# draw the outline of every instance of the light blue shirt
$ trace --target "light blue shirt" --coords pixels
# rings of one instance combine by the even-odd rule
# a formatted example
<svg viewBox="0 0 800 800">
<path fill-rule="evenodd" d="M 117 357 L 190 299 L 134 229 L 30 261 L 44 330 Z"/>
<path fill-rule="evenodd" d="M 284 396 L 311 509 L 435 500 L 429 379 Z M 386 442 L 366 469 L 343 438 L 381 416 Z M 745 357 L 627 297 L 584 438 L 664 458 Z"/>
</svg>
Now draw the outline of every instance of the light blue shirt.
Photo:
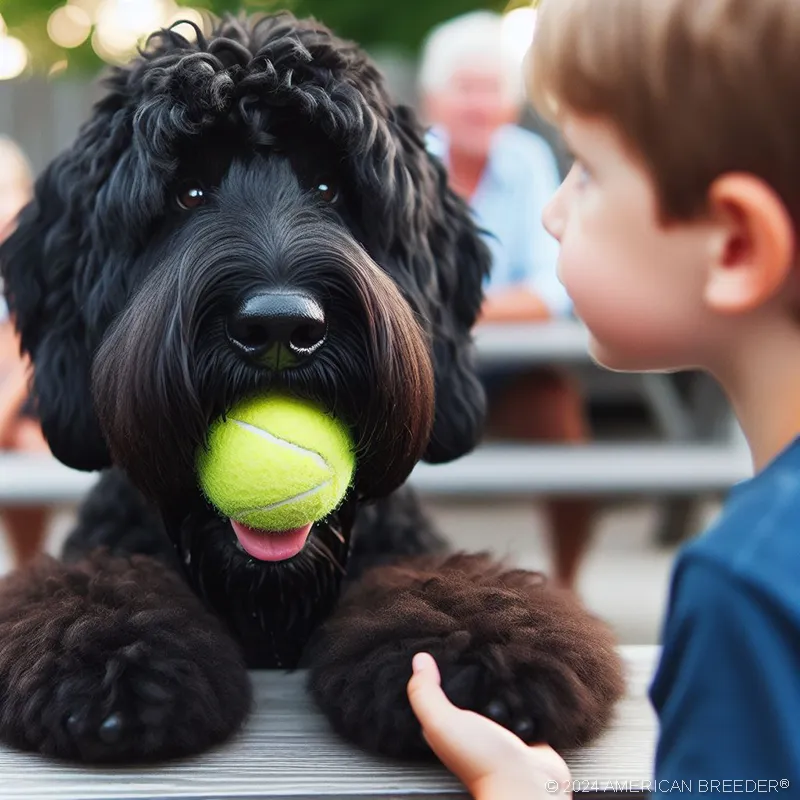
<svg viewBox="0 0 800 800">
<path fill-rule="evenodd" d="M 543 210 L 560 184 L 557 162 L 548 144 L 539 136 L 518 126 L 509 125 L 498 129 L 492 141 L 487 165 L 471 201 L 471 205 L 477 224 L 489 234 L 484 237 L 492 253 L 492 270 L 485 288 L 487 294 L 514 286 L 526 286 L 543 300 L 555 317 L 571 313 L 572 304 L 557 276 L 558 243 L 545 230 L 541 219 Z M 430 152 L 448 165 L 448 136 L 441 128 L 434 128 L 428 133 L 427 144 Z"/>
</svg>

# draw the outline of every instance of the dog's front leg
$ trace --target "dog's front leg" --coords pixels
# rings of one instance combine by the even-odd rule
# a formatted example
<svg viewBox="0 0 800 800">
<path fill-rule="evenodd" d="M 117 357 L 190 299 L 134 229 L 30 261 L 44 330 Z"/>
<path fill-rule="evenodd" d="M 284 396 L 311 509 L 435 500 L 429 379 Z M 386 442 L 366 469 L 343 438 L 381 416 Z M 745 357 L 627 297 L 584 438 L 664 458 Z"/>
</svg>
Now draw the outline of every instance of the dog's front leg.
<svg viewBox="0 0 800 800">
<path fill-rule="evenodd" d="M 0 582 L 0 738 L 5 744 L 55 757 L 92 762 L 128 762 L 163 759 L 199 752 L 231 735 L 241 725 L 250 707 L 251 690 L 245 665 L 237 646 L 176 573 L 149 557 L 115 558 L 101 554 L 68 566 L 46 556 L 26 570 L 13 573 Z"/>
<path fill-rule="evenodd" d="M 547 742 L 560 751 L 588 742 L 608 724 L 614 704 L 623 692 L 622 668 L 610 631 L 569 596 L 547 587 L 540 574 L 505 568 L 485 555 L 460 555 L 411 560 L 399 565 L 373 569 L 347 592 L 334 616 L 325 624 L 310 654 L 310 686 L 316 700 L 338 732 L 363 747 L 391 756 L 414 757 L 430 754 L 405 696 L 413 655 L 421 650 L 433 654 L 440 666 L 444 690 L 455 704 L 490 716 L 529 742 Z"/>
</svg>

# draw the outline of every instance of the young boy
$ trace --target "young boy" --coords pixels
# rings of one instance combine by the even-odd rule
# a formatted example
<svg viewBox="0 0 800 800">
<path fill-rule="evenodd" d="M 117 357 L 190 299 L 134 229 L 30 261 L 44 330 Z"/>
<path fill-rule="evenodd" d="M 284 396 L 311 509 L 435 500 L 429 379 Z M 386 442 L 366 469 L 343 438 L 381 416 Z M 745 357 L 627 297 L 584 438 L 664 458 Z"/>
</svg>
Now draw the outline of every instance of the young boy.
<svg viewBox="0 0 800 800">
<path fill-rule="evenodd" d="M 800 794 L 800 439 L 800 256 L 797 249 L 800 212 L 800 7 L 797 0 L 544 0 L 530 60 L 532 98 L 555 118 L 576 157 L 575 166 L 545 212 L 545 225 L 560 244 L 559 275 L 590 332 L 593 358 L 610 369 L 630 371 L 704 369 L 716 378 L 732 403 L 751 448 L 756 477 L 735 487 L 714 526 L 683 549 L 674 568 L 660 664 L 649 694 L 661 724 L 655 763 L 655 797 L 666 796 L 674 781 L 683 782 L 682 796 L 700 796 L 713 780 L 771 781 L 789 798 Z M 548 747 L 524 749 L 488 721 L 451 707 L 438 688 L 436 667 L 427 656 L 418 657 L 408 692 L 432 747 L 479 798 L 552 797 L 552 774 L 565 775 L 566 767 Z M 486 758 L 473 760 L 475 738 Z"/>
</svg>

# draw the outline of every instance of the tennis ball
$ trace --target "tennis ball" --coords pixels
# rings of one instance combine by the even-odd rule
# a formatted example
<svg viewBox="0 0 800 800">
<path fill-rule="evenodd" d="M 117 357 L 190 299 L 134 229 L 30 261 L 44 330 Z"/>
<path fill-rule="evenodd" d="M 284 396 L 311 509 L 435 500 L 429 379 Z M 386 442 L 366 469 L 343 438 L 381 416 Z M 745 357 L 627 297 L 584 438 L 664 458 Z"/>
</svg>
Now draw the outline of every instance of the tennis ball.
<svg viewBox="0 0 800 800">
<path fill-rule="evenodd" d="M 351 483 L 355 467 L 352 439 L 347 429 L 329 414 L 313 403 L 283 395 L 274 394 L 242 401 L 211 425 L 206 446 L 201 448 L 197 457 L 197 471 L 201 489 L 212 504 L 223 514 L 248 527 L 268 531 L 288 531 L 322 519 L 337 508 Z"/>
</svg>

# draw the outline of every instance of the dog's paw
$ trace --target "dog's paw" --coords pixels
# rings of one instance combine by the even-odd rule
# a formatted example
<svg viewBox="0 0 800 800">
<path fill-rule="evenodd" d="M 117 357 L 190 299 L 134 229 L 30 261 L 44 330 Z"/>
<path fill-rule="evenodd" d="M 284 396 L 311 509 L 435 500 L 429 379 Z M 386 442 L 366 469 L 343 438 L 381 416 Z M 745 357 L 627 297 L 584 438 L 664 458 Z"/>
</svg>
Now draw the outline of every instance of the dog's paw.
<svg viewBox="0 0 800 800">
<path fill-rule="evenodd" d="M 150 558 L 112 559 L 100 556 L 69 567 L 46 557 L 29 570 L 13 574 L 0 583 L 0 739 L 13 746 L 55 757 L 94 763 L 151 761 L 193 754 L 227 738 L 243 723 L 250 705 L 251 690 L 244 663 L 236 647 L 178 577 Z"/>
<path fill-rule="evenodd" d="M 430 754 L 405 694 L 415 652 L 430 652 L 439 663 L 444 691 L 456 705 L 491 717 L 529 743 L 545 742 L 562 751 L 591 741 L 609 722 L 613 708 L 624 689 L 622 667 L 611 632 L 565 593 L 548 588 L 540 574 L 505 569 L 485 556 L 458 555 L 445 558 L 419 560 L 373 570 L 348 592 L 335 616 L 324 626 L 311 654 L 311 691 L 337 731 L 363 747 L 391 756 L 417 757 Z"/>
</svg>

